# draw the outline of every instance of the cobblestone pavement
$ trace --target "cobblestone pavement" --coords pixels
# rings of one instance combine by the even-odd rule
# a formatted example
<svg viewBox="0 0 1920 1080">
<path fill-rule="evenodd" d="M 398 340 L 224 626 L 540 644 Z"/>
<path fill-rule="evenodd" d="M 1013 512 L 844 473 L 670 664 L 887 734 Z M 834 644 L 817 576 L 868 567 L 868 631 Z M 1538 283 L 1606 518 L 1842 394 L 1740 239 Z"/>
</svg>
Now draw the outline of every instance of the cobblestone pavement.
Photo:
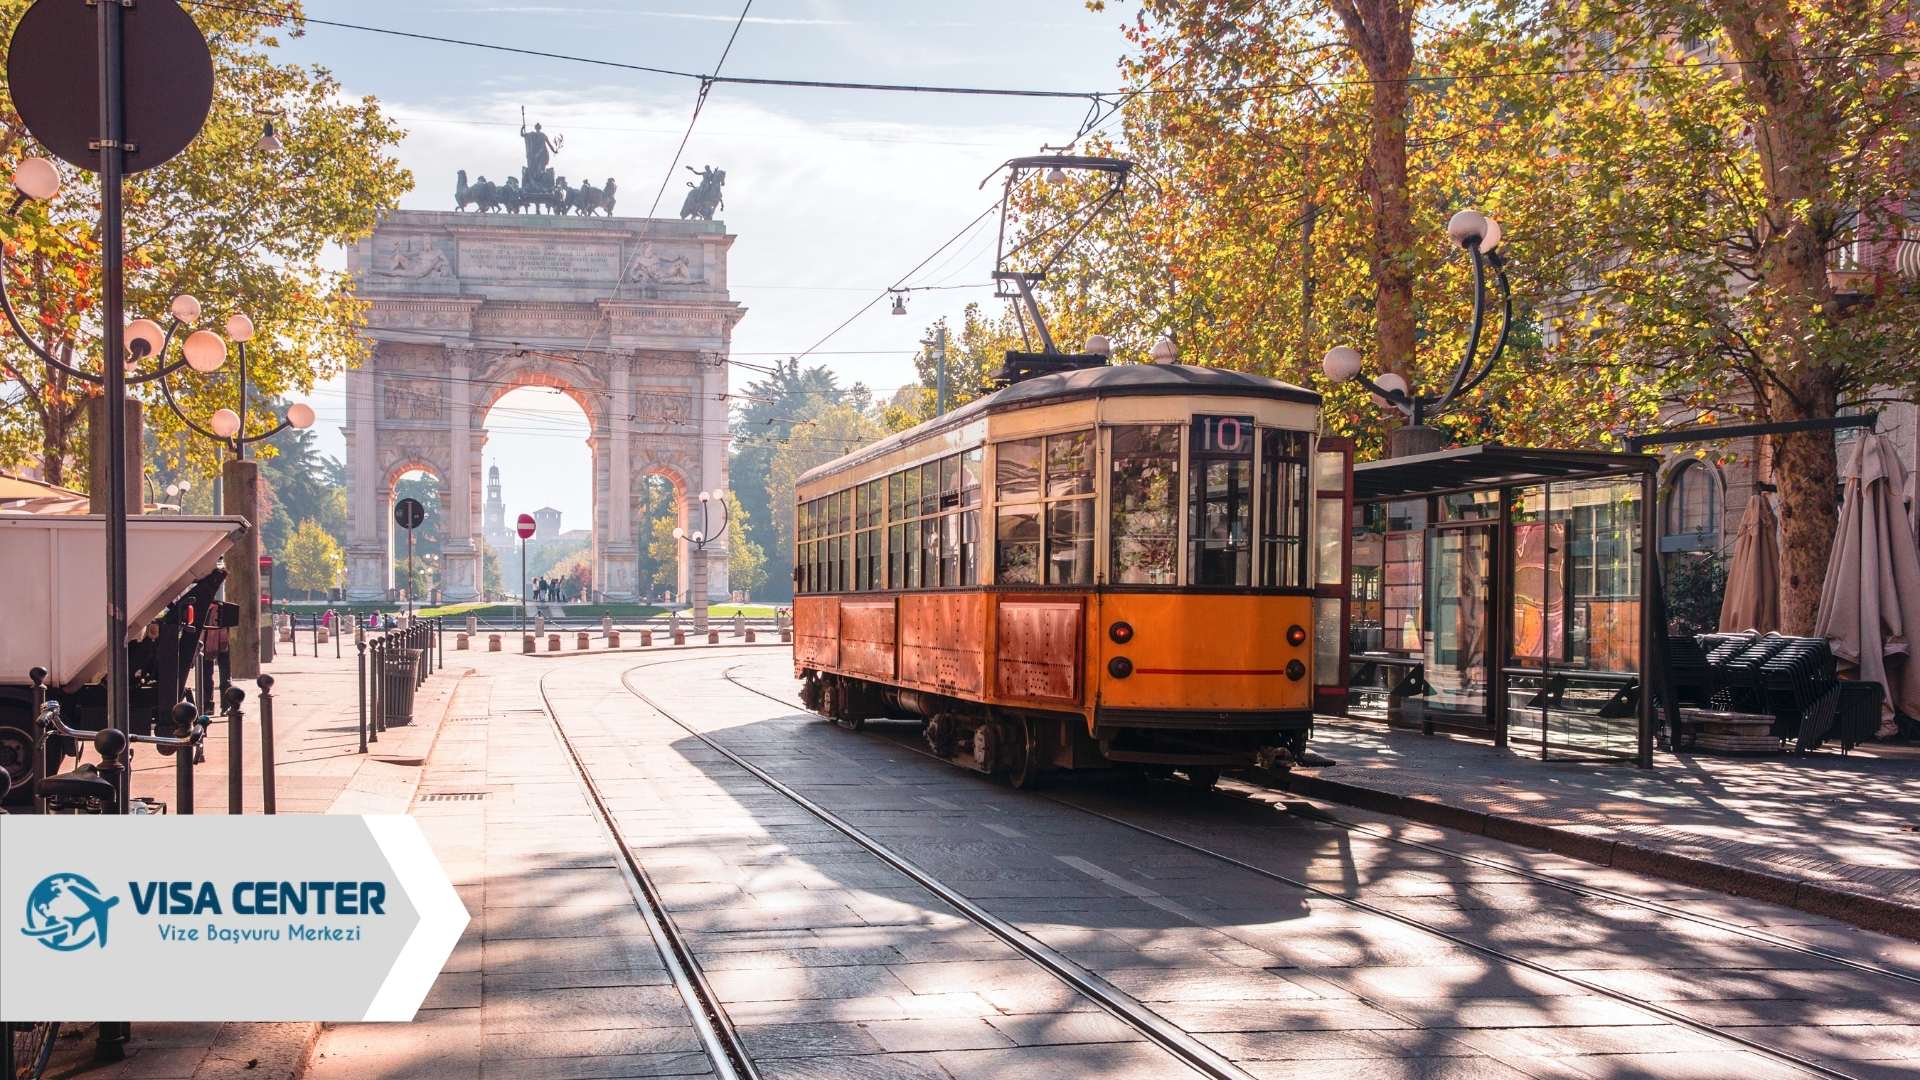
<svg viewBox="0 0 1920 1080">
<path fill-rule="evenodd" d="M 370 761 L 334 789 L 333 806 L 378 799 L 416 814 L 475 918 L 415 1023 L 331 1025 L 320 1033 L 303 1075 L 318 1080 L 713 1076 L 684 995 L 650 932 L 621 844 L 648 878 L 761 1076 L 773 1080 L 1015 1077 L 1164 1078 L 1194 1071 L 1006 941 L 674 722 L 674 716 L 983 908 L 1019 941 L 1037 943 L 1251 1077 L 1427 1078 L 1856 1077 L 1866 1080 L 1920 1075 L 1920 945 L 1775 906 L 1495 840 L 1240 784 L 1214 794 L 1109 775 L 1064 777 L 1028 793 L 917 754 L 915 725 L 878 723 L 855 735 L 799 711 L 786 649 L 729 646 L 587 654 L 453 653 L 432 745 L 393 746 L 392 761 L 426 757 L 409 783 L 363 778 L 405 765 Z M 286 775 L 332 776 L 321 744 L 339 722 L 288 720 Z"/>
<path fill-rule="evenodd" d="M 1654 769 L 1543 762 L 1480 742 L 1397 731 L 1362 720 L 1324 720 L 1316 726 L 1314 748 L 1339 763 L 1332 767 L 1296 770 L 1293 786 L 1296 791 L 1404 813 L 1656 874 L 1770 900 L 1873 927 L 1920 934 L 1920 758 L 1825 752 L 1791 758 L 1724 757 L 1704 754 L 1658 755 Z"/>
<path fill-rule="evenodd" d="M 604 656 L 545 665 L 551 708 L 613 805 L 615 823 L 651 875 L 766 1077 L 1174 1076 L 1185 1071 L 1165 1052 L 627 692 L 620 676 L 710 737 L 878 840 L 1022 933 L 1051 947 L 1256 1076 L 1449 1077 L 1794 1076 L 1808 1071 L 1732 1040 L 1745 1038 L 1856 1077 L 1909 1076 L 1920 1066 L 1920 1028 L 1911 1023 L 1914 984 L 1751 936 L 1727 922 L 1805 938 L 1837 956 L 1916 970 L 1914 946 L 1761 904 L 1655 882 L 1478 837 L 1427 830 L 1425 835 L 1514 865 L 1486 865 L 1337 828 L 1267 796 L 1198 793 L 1107 778 L 1064 780 L 1042 794 L 1021 793 L 911 752 L 884 729 L 853 735 L 720 678 L 731 669 L 747 686 L 789 699 L 794 689 L 783 650 L 666 657 Z M 1694 919 L 1620 900 L 1571 894 L 1526 875 L 1541 872 L 1686 908 Z M 1315 894 L 1169 841 L 1186 840 L 1335 895 Z"/>
</svg>

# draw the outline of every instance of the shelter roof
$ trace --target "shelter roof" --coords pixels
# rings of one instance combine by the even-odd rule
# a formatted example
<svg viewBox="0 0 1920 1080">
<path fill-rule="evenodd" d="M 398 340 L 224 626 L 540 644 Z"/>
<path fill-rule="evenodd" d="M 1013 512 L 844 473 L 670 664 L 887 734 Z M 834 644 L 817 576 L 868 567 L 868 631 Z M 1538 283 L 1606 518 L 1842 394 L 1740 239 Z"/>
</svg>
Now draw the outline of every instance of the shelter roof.
<svg viewBox="0 0 1920 1080">
<path fill-rule="evenodd" d="M 1359 464 L 1354 467 L 1354 499 L 1360 502 L 1431 495 L 1480 488 L 1526 484 L 1629 472 L 1655 472 L 1661 459 L 1652 455 L 1601 451 L 1516 447 L 1488 443 Z"/>
</svg>

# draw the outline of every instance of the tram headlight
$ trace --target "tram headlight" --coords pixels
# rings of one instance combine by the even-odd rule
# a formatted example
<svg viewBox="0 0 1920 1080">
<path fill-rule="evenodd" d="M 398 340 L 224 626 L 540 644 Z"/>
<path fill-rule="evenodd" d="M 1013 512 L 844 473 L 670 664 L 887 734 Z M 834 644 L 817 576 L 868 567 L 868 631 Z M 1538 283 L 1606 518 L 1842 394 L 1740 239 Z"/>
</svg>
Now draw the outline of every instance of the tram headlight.
<svg viewBox="0 0 1920 1080">
<path fill-rule="evenodd" d="M 1307 631 L 1301 624 L 1290 625 L 1286 632 L 1286 639 L 1289 644 L 1296 647 L 1302 646 L 1307 640 Z"/>
<path fill-rule="evenodd" d="M 1284 671 L 1289 679 L 1297 682 L 1304 678 L 1306 673 L 1306 667 L 1299 659 L 1289 660 Z"/>
<path fill-rule="evenodd" d="M 1116 621 L 1109 627 L 1109 637 L 1114 643 L 1124 645 L 1130 643 L 1134 635 L 1134 629 L 1130 624 L 1124 621 Z"/>
<path fill-rule="evenodd" d="M 1110 676 L 1116 679 L 1126 679 L 1133 673 L 1133 663 L 1127 658 L 1122 656 L 1112 658 L 1107 665 L 1107 669 Z"/>
</svg>

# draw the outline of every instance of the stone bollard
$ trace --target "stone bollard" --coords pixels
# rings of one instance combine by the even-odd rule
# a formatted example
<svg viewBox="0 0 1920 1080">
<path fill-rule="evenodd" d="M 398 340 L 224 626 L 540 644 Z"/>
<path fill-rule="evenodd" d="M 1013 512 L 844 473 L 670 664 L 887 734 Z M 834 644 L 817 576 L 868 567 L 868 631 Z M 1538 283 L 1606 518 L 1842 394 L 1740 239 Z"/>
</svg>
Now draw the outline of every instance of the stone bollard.
<svg viewBox="0 0 1920 1080">
<path fill-rule="evenodd" d="M 498 634 L 490 634 L 488 637 L 488 652 L 498 652 L 502 651 L 502 635 Z"/>
<path fill-rule="evenodd" d="M 456 635 L 456 651 L 464 651 L 469 649 L 469 634 L 463 632 Z"/>
<path fill-rule="evenodd" d="M 469 614 L 467 618 L 467 633 L 470 635 L 478 635 L 477 615 Z"/>
<path fill-rule="evenodd" d="M 640 636 L 640 646 L 644 648 L 652 646 L 652 635 L 650 630 L 642 629 Z"/>
<path fill-rule="evenodd" d="M 680 621 L 677 611 L 670 614 L 669 621 L 669 632 L 676 635 L 681 634 Z"/>
<path fill-rule="evenodd" d="M 535 632 L 536 636 L 546 634 L 546 617 L 542 614 L 537 614 L 535 618 Z"/>
<path fill-rule="evenodd" d="M 610 614 L 603 614 L 602 623 L 602 635 L 608 635 L 613 632 L 612 620 Z"/>
<path fill-rule="evenodd" d="M 782 627 L 780 630 L 780 641 L 783 643 L 791 643 L 792 639 L 792 632 L 790 628 Z"/>
<path fill-rule="evenodd" d="M 325 644 L 329 642 L 332 634 L 326 625 L 322 624 L 316 627 L 316 644 Z"/>
<path fill-rule="evenodd" d="M 744 641 L 749 644 L 754 643 L 756 639 L 754 630 L 748 627 L 744 632 Z"/>
<path fill-rule="evenodd" d="M 620 647 L 620 632 L 617 630 L 609 630 L 606 635 L 607 643 L 607 647 L 611 649 Z"/>
<path fill-rule="evenodd" d="M 745 617 L 740 613 L 736 613 L 733 619 L 733 636 L 738 637 L 744 636 L 746 632 Z"/>
<path fill-rule="evenodd" d="M 677 646 L 686 645 L 686 636 L 684 631 L 678 630 L 672 631 L 672 643 Z"/>
<path fill-rule="evenodd" d="M 292 643 L 294 640 L 294 631 L 291 623 L 281 623 L 279 628 L 278 641 L 282 643 Z"/>
<path fill-rule="evenodd" d="M 550 652 L 559 651 L 560 645 L 561 635 L 557 633 L 547 635 L 547 650 Z"/>
<path fill-rule="evenodd" d="M 708 644 L 718 644 L 720 640 L 720 633 L 718 629 L 709 629 L 707 638 Z"/>
<path fill-rule="evenodd" d="M 590 648 L 590 634 L 586 631 L 581 631 L 577 633 L 576 646 L 576 650 L 586 650 Z"/>
<path fill-rule="evenodd" d="M 523 638 L 523 648 L 522 650 L 524 654 L 531 654 L 536 652 L 536 639 L 531 635 L 525 635 Z"/>
</svg>

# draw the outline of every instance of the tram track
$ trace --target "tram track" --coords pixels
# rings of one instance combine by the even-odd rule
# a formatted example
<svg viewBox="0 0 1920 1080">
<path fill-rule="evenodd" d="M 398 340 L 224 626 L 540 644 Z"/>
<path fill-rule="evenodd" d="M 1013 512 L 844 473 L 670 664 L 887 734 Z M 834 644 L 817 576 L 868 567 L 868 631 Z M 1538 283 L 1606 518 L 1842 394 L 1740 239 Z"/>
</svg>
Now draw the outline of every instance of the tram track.
<svg viewBox="0 0 1920 1080">
<path fill-rule="evenodd" d="M 1200 1075 L 1223 1080 L 1254 1080 L 1252 1074 L 1083 966 L 981 906 L 875 838 L 799 792 L 688 723 L 655 698 L 635 687 L 629 679 L 633 672 L 706 657 L 687 657 L 633 667 L 621 673 L 621 684 L 629 693 L 740 769 L 867 851 L 1080 995 Z M 663 907 L 661 917 L 671 923 Z"/>
<path fill-rule="evenodd" d="M 1451 931 L 1356 896 L 1287 875 L 1123 817 L 1045 792 L 1028 792 L 1033 797 L 1082 813 L 1240 870 L 1402 925 L 1485 957 L 1563 981 L 1586 992 L 1623 1004 L 1654 1018 L 1759 1055 L 1809 1075 L 1838 1080 L 1856 1080 L 1854 1075 L 1727 1029 L 1689 1017 L 1682 1012 Z M 1329 828 L 1336 828 L 1525 877 L 1538 883 L 1590 898 L 1623 903 L 1670 917 L 1737 934 L 1783 950 L 1855 970 L 1911 983 L 1920 982 L 1914 975 L 1842 956 L 1808 945 L 1628 895 L 1568 881 L 1492 859 L 1388 835 L 1326 814 L 1301 815 L 1300 819 Z M 723 671 L 723 677 L 734 686 L 799 712 L 812 712 L 799 702 L 767 692 L 736 677 L 738 666 Z M 951 768 L 950 764 L 909 739 L 876 733 L 877 738 Z"/>
</svg>

